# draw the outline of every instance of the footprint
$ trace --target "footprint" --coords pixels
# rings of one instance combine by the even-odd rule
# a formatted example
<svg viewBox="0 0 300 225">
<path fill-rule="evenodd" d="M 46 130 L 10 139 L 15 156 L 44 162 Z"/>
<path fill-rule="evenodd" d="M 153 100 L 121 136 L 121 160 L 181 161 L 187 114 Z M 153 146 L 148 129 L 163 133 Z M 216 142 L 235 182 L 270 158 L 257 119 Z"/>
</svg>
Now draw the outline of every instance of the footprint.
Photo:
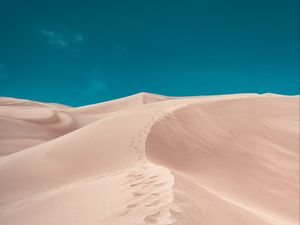
<svg viewBox="0 0 300 225">
<path fill-rule="evenodd" d="M 134 178 L 145 177 L 143 176 L 145 175 L 141 174 L 132 173 L 126 176 L 128 178 Z"/>
<path fill-rule="evenodd" d="M 138 197 L 146 195 L 146 193 L 138 192 L 133 192 L 132 195 L 136 197 Z"/>
<path fill-rule="evenodd" d="M 179 216 L 182 214 L 180 212 L 173 209 L 169 209 L 169 211 L 171 214 L 172 215 L 173 215 L 174 217 Z"/>
<path fill-rule="evenodd" d="M 134 187 L 142 184 L 143 183 L 134 183 L 136 184 L 131 184 L 130 187 Z"/>
<path fill-rule="evenodd" d="M 145 201 L 145 204 L 150 201 L 152 201 L 156 200 L 158 195 L 160 194 L 157 193 L 151 193 L 151 194 L 146 196 L 143 200 L 144 203 Z"/>
<path fill-rule="evenodd" d="M 120 216 L 124 216 L 129 213 L 129 209 L 126 210 L 126 211 L 120 214 Z"/>
<path fill-rule="evenodd" d="M 152 224 L 156 224 L 156 222 L 157 222 L 155 218 L 154 218 L 152 215 L 147 217 L 143 220 L 146 222 Z"/>
<path fill-rule="evenodd" d="M 151 196 L 158 196 L 160 194 L 158 193 L 151 193 Z"/>
<path fill-rule="evenodd" d="M 156 184 L 153 186 L 158 187 L 163 186 L 165 183 L 158 183 L 160 184 Z"/>
<path fill-rule="evenodd" d="M 135 180 L 139 180 L 145 178 L 142 176 L 135 178 Z"/>
<path fill-rule="evenodd" d="M 161 201 L 157 200 L 153 202 L 145 205 L 146 207 L 150 207 L 158 205 L 160 202 Z"/>
<path fill-rule="evenodd" d="M 144 177 L 144 174 L 136 174 L 133 176 L 138 177 Z"/>
<path fill-rule="evenodd" d="M 128 210 L 130 208 L 134 208 L 138 205 L 136 204 L 132 204 L 127 206 Z"/>
<path fill-rule="evenodd" d="M 148 181 L 144 184 L 150 184 L 155 182 L 155 180 L 151 180 L 149 181 Z"/>
</svg>

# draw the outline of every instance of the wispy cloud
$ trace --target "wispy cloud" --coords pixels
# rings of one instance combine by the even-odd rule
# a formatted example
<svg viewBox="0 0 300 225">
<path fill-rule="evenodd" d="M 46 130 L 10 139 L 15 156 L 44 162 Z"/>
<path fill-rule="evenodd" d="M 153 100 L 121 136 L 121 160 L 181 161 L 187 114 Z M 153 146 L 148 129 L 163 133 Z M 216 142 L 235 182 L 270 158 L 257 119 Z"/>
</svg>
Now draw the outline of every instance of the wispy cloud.
<svg viewBox="0 0 300 225">
<path fill-rule="evenodd" d="M 5 79 L 9 76 L 3 64 L 1 62 L 0 65 L 0 80 L 4 80 Z"/>
<path fill-rule="evenodd" d="M 52 45 L 56 47 L 61 49 L 64 48 L 68 48 L 76 46 L 85 42 L 87 38 L 83 35 L 77 32 L 75 32 L 68 28 L 60 26 L 54 26 L 56 27 L 52 27 L 40 28 L 38 31 L 39 34 L 44 37 L 47 42 Z"/>
</svg>

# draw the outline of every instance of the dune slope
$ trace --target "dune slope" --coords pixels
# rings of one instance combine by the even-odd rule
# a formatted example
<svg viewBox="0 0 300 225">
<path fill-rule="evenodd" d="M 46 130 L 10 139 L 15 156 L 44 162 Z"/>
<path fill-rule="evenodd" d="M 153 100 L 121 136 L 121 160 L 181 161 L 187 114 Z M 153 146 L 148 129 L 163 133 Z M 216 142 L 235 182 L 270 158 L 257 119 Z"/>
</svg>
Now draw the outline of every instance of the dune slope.
<svg viewBox="0 0 300 225">
<path fill-rule="evenodd" d="M 144 224 L 173 225 L 226 224 L 230 225 L 253 224 L 299 224 L 299 96 L 291 96 L 247 94 L 182 98 L 168 97 L 146 93 L 142 93 L 112 101 L 78 108 L 6 98 L 0 99 L 0 184 L 0 224 L 45 225 L 139 225 Z"/>
</svg>

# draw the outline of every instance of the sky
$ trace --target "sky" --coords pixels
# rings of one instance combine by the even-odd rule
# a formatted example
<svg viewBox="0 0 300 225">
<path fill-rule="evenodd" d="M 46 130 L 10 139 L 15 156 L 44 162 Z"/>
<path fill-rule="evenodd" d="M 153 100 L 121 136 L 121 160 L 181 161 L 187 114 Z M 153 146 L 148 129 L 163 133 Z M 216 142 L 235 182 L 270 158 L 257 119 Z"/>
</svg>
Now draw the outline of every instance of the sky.
<svg viewBox="0 0 300 225">
<path fill-rule="evenodd" d="M 100 0 L 96 1 L 60 0 L 27 1 L 0 0 L 0 96 L 15 97 L 47 102 L 55 102 L 74 106 L 78 106 L 100 102 L 126 96 L 140 92 L 148 92 L 178 96 L 226 94 L 235 93 L 274 93 L 290 95 L 299 94 L 299 0 L 293 0 L 138 0 Z"/>
</svg>

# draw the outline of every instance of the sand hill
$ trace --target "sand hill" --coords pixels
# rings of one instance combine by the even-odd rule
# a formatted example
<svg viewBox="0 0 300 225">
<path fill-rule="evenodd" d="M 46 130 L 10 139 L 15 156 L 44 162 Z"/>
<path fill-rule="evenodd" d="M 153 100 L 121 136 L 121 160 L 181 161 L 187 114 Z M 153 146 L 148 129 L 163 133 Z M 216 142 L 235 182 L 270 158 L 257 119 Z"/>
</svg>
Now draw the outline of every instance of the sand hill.
<svg viewBox="0 0 300 225">
<path fill-rule="evenodd" d="M 107 102 L 75 108 L 57 104 L 43 103 L 11 98 L 0 98 L 0 225 L 7 225 L 208 225 L 296 225 L 299 221 L 299 96 L 285 96 L 270 94 L 246 94 L 194 97 L 169 97 L 146 93 L 140 93 L 135 95 Z"/>
</svg>

